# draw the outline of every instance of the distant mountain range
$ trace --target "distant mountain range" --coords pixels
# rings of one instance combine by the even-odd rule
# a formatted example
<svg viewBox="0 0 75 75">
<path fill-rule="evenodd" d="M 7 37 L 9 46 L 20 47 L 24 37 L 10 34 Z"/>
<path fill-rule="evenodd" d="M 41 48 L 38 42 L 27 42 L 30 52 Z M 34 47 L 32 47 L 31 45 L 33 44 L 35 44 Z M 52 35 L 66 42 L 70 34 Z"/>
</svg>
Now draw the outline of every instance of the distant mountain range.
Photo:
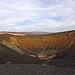
<svg viewBox="0 0 75 75">
<path fill-rule="evenodd" d="M 27 32 L 13 32 L 1 31 L 0 34 L 6 34 L 19 35 L 23 35 L 21 36 L 28 35 L 38 35 L 45 34 L 49 34 L 50 32 L 39 31 Z"/>
</svg>

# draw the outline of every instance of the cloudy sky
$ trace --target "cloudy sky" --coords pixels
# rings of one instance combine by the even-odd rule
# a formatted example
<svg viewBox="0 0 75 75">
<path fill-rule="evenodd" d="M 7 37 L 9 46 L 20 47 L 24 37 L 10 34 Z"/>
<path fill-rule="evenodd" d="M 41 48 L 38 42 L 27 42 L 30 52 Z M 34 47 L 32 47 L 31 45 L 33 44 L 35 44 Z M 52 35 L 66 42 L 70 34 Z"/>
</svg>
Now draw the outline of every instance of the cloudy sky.
<svg viewBox="0 0 75 75">
<path fill-rule="evenodd" d="M 0 31 L 20 31 L 18 32 L 27 31 L 34 31 L 38 30 L 50 32 L 58 32 L 62 31 L 75 30 L 75 0 L 0 0 Z"/>
</svg>

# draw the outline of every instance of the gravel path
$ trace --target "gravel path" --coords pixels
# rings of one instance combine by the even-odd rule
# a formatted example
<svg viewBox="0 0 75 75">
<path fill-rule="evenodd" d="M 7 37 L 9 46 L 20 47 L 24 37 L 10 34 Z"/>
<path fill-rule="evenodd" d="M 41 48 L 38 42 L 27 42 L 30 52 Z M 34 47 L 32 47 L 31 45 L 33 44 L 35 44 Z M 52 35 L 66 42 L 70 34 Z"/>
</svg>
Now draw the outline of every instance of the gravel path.
<svg viewBox="0 0 75 75">
<path fill-rule="evenodd" d="M 63 68 L 59 68 L 47 65 L 37 65 L 31 64 L 33 65 L 29 64 L 0 64 L 0 75 L 75 75 L 75 67 L 69 67 Z"/>
</svg>

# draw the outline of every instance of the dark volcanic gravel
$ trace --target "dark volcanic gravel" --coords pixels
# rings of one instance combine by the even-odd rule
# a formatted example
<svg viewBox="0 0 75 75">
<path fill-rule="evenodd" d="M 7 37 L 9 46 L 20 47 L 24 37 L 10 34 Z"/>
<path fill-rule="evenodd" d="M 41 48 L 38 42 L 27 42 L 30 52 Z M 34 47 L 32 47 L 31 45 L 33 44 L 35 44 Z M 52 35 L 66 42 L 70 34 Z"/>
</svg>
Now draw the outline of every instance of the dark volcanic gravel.
<svg viewBox="0 0 75 75">
<path fill-rule="evenodd" d="M 0 64 L 0 75 L 75 75 L 75 67 L 65 67 L 67 68 L 63 67 L 64 68 L 57 67 L 46 65 L 40 65 L 30 64 L 32 65 L 28 64 Z"/>
</svg>

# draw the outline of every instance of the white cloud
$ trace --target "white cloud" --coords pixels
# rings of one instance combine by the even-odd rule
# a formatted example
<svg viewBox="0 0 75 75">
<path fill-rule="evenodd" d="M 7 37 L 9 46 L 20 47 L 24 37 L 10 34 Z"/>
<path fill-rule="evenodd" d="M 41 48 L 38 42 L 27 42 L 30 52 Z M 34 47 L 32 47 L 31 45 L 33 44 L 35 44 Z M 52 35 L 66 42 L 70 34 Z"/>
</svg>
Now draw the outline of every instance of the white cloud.
<svg viewBox="0 0 75 75">
<path fill-rule="evenodd" d="M 52 32 L 55 31 L 62 31 L 70 29 L 75 29 L 75 21 L 74 23 L 75 19 L 75 1 L 73 0 L 65 0 L 67 1 L 63 0 L 62 1 L 60 0 L 46 0 L 48 1 L 44 0 L 14 0 L 16 1 L 9 0 L 5 1 L 7 0 L 0 0 L 0 30 L 18 31 L 30 31 L 37 30 L 52 31 Z M 23 23 L 27 21 L 31 23 L 25 24 Z M 58 17 L 62 18 L 58 21 L 57 17 L 58 19 Z M 37 22 L 33 24 L 32 22 Z"/>
</svg>

